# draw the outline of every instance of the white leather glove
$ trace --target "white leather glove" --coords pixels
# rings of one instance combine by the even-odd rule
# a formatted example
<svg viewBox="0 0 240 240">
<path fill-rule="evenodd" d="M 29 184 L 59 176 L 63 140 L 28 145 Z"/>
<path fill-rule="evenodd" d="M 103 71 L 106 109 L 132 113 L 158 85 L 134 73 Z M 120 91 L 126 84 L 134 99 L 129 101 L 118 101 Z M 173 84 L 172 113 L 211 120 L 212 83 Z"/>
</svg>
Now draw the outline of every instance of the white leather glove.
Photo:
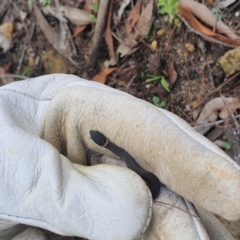
<svg viewBox="0 0 240 240">
<path fill-rule="evenodd" d="M 3 231 L 19 223 L 43 228 L 62 235 L 83 237 L 89 239 L 137 239 L 143 235 L 143 239 L 159 239 L 160 234 L 165 239 L 198 239 L 202 239 L 199 232 L 204 234 L 204 239 L 208 239 L 207 234 L 191 209 L 191 205 L 187 200 L 209 211 L 230 220 L 240 219 L 240 167 L 222 151 L 209 141 L 197 133 L 187 124 L 175 115 L 129 95 L 100 84 L 84 80 L 72 75 L 54 74 L 10 84 L 0 88 L 0 180 L 0 227 Z M 116 157 L 106 149 L 94 144 L 89 135 L 89 130 L 97 130 L 105 134 L 110 140 L 130 153 L 144 169 L 154 173 L 167 187 L 162 187 L 159 197 L 160 201 L 168 202 L 192 213 L 190 214 L 170 206 L 154 204 L 152 222 L 152 199 L 147 184 L 135 173 L 128 169 L 112 165 L 102 164 L 87 167 L 87 150 L 90 149 L 110 157 Z M 181 235 L 176 236 L 175 232 Z"/>
</svg>

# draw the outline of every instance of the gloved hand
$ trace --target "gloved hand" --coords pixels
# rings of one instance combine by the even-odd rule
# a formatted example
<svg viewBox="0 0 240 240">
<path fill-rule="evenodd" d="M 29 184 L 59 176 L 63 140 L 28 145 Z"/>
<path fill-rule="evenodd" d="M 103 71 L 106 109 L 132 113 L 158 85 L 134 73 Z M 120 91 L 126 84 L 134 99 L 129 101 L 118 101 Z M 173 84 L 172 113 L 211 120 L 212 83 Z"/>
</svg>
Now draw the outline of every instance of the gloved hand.
<svg viewBox="0 0 240 240">
<path fill-rule="evenodd" d="M 84 80 L 72 75 L 54 74 L 10 84 L 0 88 L 0 174 L 1 178 L 0 205 L 0 228 L 5 232 L 18 223 L 39 227 L 63 235 L 83 237 L 89 239 L 137 239 L 142 236 L 146 239 L 172 239 L 208 239 L 207 234 L 196 215 L 197 211 L 193 210 L 193 206 L 187 200 L 197 205 L 200 213 L 203 208 L 230 220 L 240 219 L 240 167 L 222 151 L 209 141 L 197 133 L 187 124 L 175 115 L 129 95 L 100 84 Z M 117 158 L 110 151 L 97 145 L 90 137 L 89 130 L 98 130 L 104 134 L 113 142 L 131 154 L 143 168 L 155 174 L 165 186 L 161 188 L 158 200 L 171 205 L 153 203 L 149 189 L 143 180 L 135 173 L 129 169 L 107 164 L 87 166 L 87 154 L 90 149 L 103 155 L 100 160 L 105 156 Z M 107 158 L 107 162 L 116 162 Z"/>
</svg>

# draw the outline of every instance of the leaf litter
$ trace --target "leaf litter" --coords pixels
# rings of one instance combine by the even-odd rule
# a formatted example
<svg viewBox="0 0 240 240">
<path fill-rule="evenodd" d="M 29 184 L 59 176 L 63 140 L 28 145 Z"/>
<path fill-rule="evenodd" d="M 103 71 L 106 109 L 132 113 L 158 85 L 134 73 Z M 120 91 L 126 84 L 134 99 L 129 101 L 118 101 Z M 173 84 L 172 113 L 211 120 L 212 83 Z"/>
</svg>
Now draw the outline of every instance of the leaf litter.
<svg viewBox="0 0 240 240">
<path fill-rule="evenodd" d="M 236 127 L 232 118 L 238 121 L 238 109 L 234 104 L 240 100 L 239 68 L 235 68 L 236 75 L 228 76 L 231 72 L 226 70 L 219 59 L 229 50 L 229 46 L 236 49 L 239 45 L 240 24 L 237 15 L 238 1 L 198 1 L 180 0 L 177 9 L 179 18 L 160 13 L 155 0 L 141 0 L 75 1 L 63 0 L 61 4 L 56 0 L 46 7 L 40 9 L 38 0 L 31 10 L 25 1 L 17 0 L 13 2 L 4 0 L 0 4 L 0 26 L 10 22 L 12 26 L 12 38 L 6 37 L 0 27 L 0 35 L 11 40 L 7 47 L 2 44 L 3 51 L 0 55 L 1 82 L 5 85 L 8 81 L 41 75 L 50 72 L 62 71 L 100 82 L 129 93 L 173 112 L 193 125 L 198 121 L 203 125 L 212 127 L 205 134 L 214 141 L 226 141 L 221 136 L 223 128 Z M 61 60 L 61 69 L 54 68 L 56 59 L 67 59 L 66 63 Z M 223 96 L 227 99 L 235 99 L 228 102 L 231 112 L 221 100 Z M 221 99 L 213 107 L 209 107 L 209 103 L 217 98 Z M 187 51 L 185 46 L 187 42 L 194 51 Z M 226 64 L 232 61 L 233 53 L 230 58 L 226 57 Z M 225 10 L 221 10 L 221 4 L 228 4 Z M 46 54 L 54 48 L 57 52 L 53 54 Z M 146 82 L 149 77 L 159 80 Z M 208 107 L 209 115 L 203 114 Z M 229 117 L 221 119 L 224 114 Z M 235 54 L 236 62 L 239 57 Z M 61 54 L 61 58 L 56 55 Z"/>
</svg>

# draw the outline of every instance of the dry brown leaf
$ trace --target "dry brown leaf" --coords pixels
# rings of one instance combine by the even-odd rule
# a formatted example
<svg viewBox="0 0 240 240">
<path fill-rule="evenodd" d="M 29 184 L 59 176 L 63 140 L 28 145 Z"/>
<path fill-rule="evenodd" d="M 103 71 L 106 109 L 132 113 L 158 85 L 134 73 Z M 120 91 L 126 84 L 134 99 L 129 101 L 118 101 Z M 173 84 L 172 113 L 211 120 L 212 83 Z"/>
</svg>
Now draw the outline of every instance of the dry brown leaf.
<svg viewBox="0 0 240 240">
<path fill-rule="evenodd" d="M 239 37 L 232 31 L 234 30 L 231 29 L 225 24 L 221 21 L 217 21 L 216 23 L 216 19 L 210 10 L 204 5 L 195 1 L 189 0 L 180 0 L 180 4 L 179 6 L 181 10 L 180 15 L 182 14 L 183 9 L 188 10 L 195 16 L 207 24 L 207 25 L 213 27 L 211 28 L 215 28 L 216 26 L 216 31 L 219 33 L 226 35 L 227 37 L 231 39 L 235 40 Z M 189 24 L 191 23 L 189 22 L 188 22 Z"/>
<path fill-rule="evenodd" d="M 125 8 L 127 7 L 128 4 L 129 6 L 130 0 L 122 0 L 120 4 L 121 4 L 116 14 L 117 16 L 115 18 L 115 25 L 119 25 L 118 24 L 120 21 Z"/>
<path fill-rule="evenodd" d="M 137 36 L 142 37 L 146 35 L 149 29 L 151 22 L 153 7 L 155 1 L 153 0 L 149 0 L 147 4 L 143 9 L 142 7 L 141 15 L 140 13 L 139 19 L 136 25 L 136 28 Z"/>
<path fill-rule="evenodd" d="M 149 29 L 151 23 L 151 19 L 152 15 L 153 7 L 154 0 L 149 0 L 147 4 L 144 7 L 142 4 L 142 8 L 141 13 L 134 29 L 135 29 L 135 31 L 134 33 L 130 33 L 124 41 L 129 47 L 134 47 L 138 44 L 137 40 L 142 37 L 146 35 Z"/>
<path fill-rule="evenodd" d="M 56 33 L 48 23 L 44 17 L 43 16 L 40 10 L 36 4 L 34 4 L 33 7 L 34 13 L 36 17 L 38 25 L 44 34 L 47 39 L 54 48 L 56 50 L 63 56 L 67 58 L 70 62 L 76 66 L 79 66 L 79 63 L 75 62 L 68 54 L 67 52 L 60 48 L 59 49 L 58 42 L 58 36 Z"/>
<path fill-rule="evenodd" d="M 104 84 L 106 82 L 107 78 L 108 75 L 117 69 L 116 67 L 112 68 L 106 68 L 102 70 L 103 71 L 98 74 L 94 76 L 92 80 L 96 82 L 102 83 Z"/>
<path fill-rule="evenodd" d="M 220 117 L 221 119 L 225 119 L 229 117 L 228 109 L 227 108 L 221 97 L 219 97 L 211 100 L 205 105 L 196 122 L 196 125 L 202 125 L 214 122 Z M 240 108 L 240 99 L 234 98 L 230 97 L 232 98 L 225 98 L 225 100 L 234 113 L 236 110 Z M 207 131 L 211 128 L 207 126 L 205 127 L 200 127 L 202 128 L 197 127 L 197 131 L 203 134 L 207 132 Z"/>
<path fill-rule="evenodd" d="M 86 27 L 86 25 L 84 26 L 76 26 L 75 30 L 74 31 L 72 38 L 73 36 L 73 38 L 79 35 Z"/>
<path fill-rule="evenodd" d="M 220 1 L 217 1 L 217 7 L 221 9 L 226 8 L 230 5 L 234 3 L 235 2 L 237 1 L 235 0 L 224 0 Z"/>
<path fill-rule="evenodd" d="M 86 25 L 82 26 L 76 26 L 76 28 L 75 28 L 73 36 L 72 36 L 73 38 L 79 35 L 86 27 Z M 91 11 L 90 7 L 92 3 L 92 0 L 86 0 L 83 9 L 90 14 L 91 14 L 92 10 Z"/>
<path fill-rule="evenodd" d="M 177 73 L 174 66 L 174 62 L 172 61 L 169 66 L 168 69 L 168 79 L 170 87 L 171 88 L 173 87 L 177 79 Z"/>
<path fill-rule="evenodd" d="M 191 28 L 198 34 L 202 36 L 205 40 L 224 44 L 228 46 L 236 46 L 234 47 L 240 46 L 240 41 L 232 39 L 218 33 L 214 32 L 199 22 L 197 19 L 189 9 L 184 8 L 181 6 L 178 7 L 179 13 L 179 15 L 185 22 Z"/>
<path fill-rule="evenodd" d="M 66 23 L 68 18 L 72 23 L 78 26 L 86 25 L 93 22 L 94 21 L 91 17 L 91 14 L 81 9 L 69 7 L 67 6 L 59 6 L 58 8 L 54 8 L 50 6 L 46 6 L 48 7 L 43 8 L 44 13 L 49 13 L 55 17 L 59 19 L 58 20 Z"/>
<path fill-rule="evenodd" d="M 108 16 L 106 29 L 105 34 L 105 39 L 108 47 L 109 53 L 109 55 L 111 59 L 111 63 L 112 65 L 116 65 L 117 63 L 116 55 L 115 54 L 113 45 L 113 41 L 111 27 L 111 23 L 112 15 L 114 0 L 111 0 L 110 6 L 109 8 L 109 12 Z"/>
<path fill-rule="evenodd" d="M 131 11 L 126 21 L 125 25 L 126 29 L 126 33 L 129 35 L 132 32 L 133 28 L 137 22 L 139 18 L 140 13 L 142 4 L 142 0 L 138 0 L 136 4 L 132 10 Z"/>
</svg>

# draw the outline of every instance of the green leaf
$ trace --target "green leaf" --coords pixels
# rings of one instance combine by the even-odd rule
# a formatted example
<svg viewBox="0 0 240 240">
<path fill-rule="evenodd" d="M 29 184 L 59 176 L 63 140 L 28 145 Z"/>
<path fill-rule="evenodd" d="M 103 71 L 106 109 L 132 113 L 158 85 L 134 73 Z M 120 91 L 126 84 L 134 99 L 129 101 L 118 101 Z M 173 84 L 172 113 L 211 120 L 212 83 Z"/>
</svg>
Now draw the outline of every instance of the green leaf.
<svg viewBox="0 0 240 240">
<path fill-rule="evenodd" d="M 159 97 L 155 96 L 153 96 L 152 99 L 153 104 L 158 107 L 162 108 L 166 106 L 166 102 L 165 101 L 161 101 Z"/>
<path fill-rule="evenodd" d="M 164 13 L 172 14 L 172 7 L 170 6 L 166 6 L 161 9 Z"/>
<path fill-rule="evenodd" d="M 99 4 L 96 2 L 94 3 L 92 3 L 90 9 L 91 9 L 96 12 L 97 12 L 99 8 Z"/>
<path fill-rule="evenodd" d="M 166 106 L 166 102 L 165 101 L 161 101 L 161 103 L 159 105 L 160 108 L 164 108 Z"/>
<path fill-rule="evenodd" d="M 160 102 L 160 98 L 156 96 L 153 96 L 152 100 L 155 105 L 158 105 Z"/>
<path fill-rule="evenodd" d="M 180 4 L 179 0 L 175 0 L 177 1 L 173 1 L 171 5 L 172 7 L 176 9 L 179 5 Z"/>
<path fill-rule="evenodd" d="M 146 80 L 146 84 L 147 83 L 159 80 L 163 77 L 162 76 L 148 75 L 147 74 L 148 79 Z"/>
<path fill-rule="evenodd" d="M 94 14 L 90 14 L 90 19 L 94 22 L 96 22 L 96 16 Z"/>
<path fill-rule="evenodd" d="M 223 146 L 226 150 L 230 150 L 231 149 L 231 145 L 227 142 L 224 142 L 224 146 Z"/>
<path fill-rule="evenodd" d="M 161 83 L 162 85 L 166 91 L 170 92 L 169 85 L 165 78 L 163 77 L 162 76 Z"/>
<path fill-rule="evenodd" d="M 160 6 L 164 6 L 168 4 L 167 0 L 159 0 L 157 3 L 158 8 Z"/>
</svg>

